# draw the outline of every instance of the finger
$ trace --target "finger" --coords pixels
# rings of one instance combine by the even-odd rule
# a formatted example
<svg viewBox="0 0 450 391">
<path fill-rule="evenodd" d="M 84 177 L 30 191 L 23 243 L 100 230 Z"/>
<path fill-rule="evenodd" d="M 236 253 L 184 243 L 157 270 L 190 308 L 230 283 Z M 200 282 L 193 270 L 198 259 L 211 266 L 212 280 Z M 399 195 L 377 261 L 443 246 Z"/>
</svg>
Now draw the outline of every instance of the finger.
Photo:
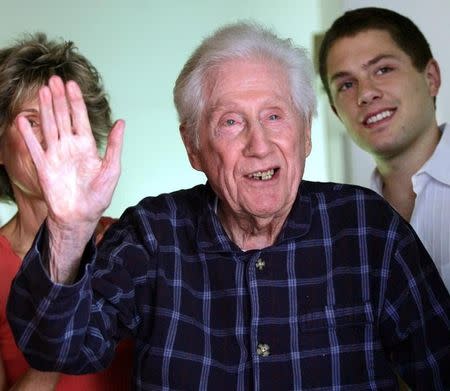
<svg viewBox="0 0 450 391">
<path fill-rule="evenodd" d="M 52 97 L 49 87 L 44 86 L 39 89 L 39 104 L 41 123 L 41 128 L 45 142 L 48 148 L 51 149 L 58 140 L 59 136 L 58 131 L 53 112 Z"/>
<path fill-rule="evenodd" d="M 113 177 L 116 177 L 116 183 L 120 174 L 121 159 L 121 155 L 123 144 L 123 139 L 125 126 L 125 122 L 122 120 L 118 120 L 114 125 L 109 135 L 104 158 L 103 163 L 105 167 L 105 170 L 109 172 Z"/>
<path fill-rule="evenodd" d="M 77 134 L 87 136 L 92 135 L 87 109 L 83 98 L 82 93 L 77 83 L 73 81 L 68 81 L 66 84 L 66 88 L 68 99 L 72 114 L 72 120 L 73 132 Z"/>
<path fill-rule="evenodd" d="M 16 120 L 16 125 L 23 138 L 28 149 L 31 157 L 35 165 L 37 172 L 39 172 L 43 169 L 44 165 L 44 161 L 45 157 L 43 149 L 41 144 L 37 138 L 35 133 L 32 128 L 27 118 L 19 115 Z"/>
<path fill-rule="evenodd" d="M 58 128 L 60 138 L 72 134 L 72 130 L 69 107 L 66 97 L 66 93 L 64 84 L 61 78 L 57 76 L 52 76 L 49 81 L 49 87 L 52 94 L 53 104 L 53 111 L 55 119 L 56 124 Z"/>
</svg>

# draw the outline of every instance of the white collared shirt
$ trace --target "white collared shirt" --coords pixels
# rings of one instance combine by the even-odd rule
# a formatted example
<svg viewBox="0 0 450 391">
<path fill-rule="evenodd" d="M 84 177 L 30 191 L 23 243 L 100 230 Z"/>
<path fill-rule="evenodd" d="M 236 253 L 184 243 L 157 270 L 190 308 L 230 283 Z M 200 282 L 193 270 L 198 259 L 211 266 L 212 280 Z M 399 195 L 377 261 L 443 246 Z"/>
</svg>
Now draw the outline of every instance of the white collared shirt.
<svg viewBox="0 0 450 391">
<path fill-rule="evenodd" d="M 433 259 L 440 274 L 448 290 L 450 291 L 450 127 L 445 124 L 440 127 L 443 134 L 433 154 L 423 166 L 412 177 L 413 190 L 416 195 L 415 203 L 410 222 Z M 382 180 L 376 168 L 372 174 L 370 187 L 382 196 Z"/>
</svg>

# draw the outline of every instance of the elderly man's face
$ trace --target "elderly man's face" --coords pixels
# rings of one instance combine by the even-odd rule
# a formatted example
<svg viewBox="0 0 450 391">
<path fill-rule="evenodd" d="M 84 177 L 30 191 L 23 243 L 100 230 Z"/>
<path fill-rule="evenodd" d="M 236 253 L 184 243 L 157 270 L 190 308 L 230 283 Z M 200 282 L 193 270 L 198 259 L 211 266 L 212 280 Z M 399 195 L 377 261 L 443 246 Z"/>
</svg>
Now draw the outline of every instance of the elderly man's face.
<svg viewBox="0 0 450 391">
<path fill-rule="evenodd" d="M 200 128 L 199 141 L 199 150 L 187 147 L 192 167 L 205 173 L 212 187 L 223 203 L 221 207 L 226 211 L 240 215 L 249 215 L 260 218 L 269 218 L 284 215 L 289 212 L 296 195 L 303 172 L 305 159 L 311 151 L 310 127 L 306 126 L 292 103 L 287 76 L 278 63 L 258 60 L 233 60 L 223 64 L 209 81 L 207 92 L 207 101 Z"/>
</svg>

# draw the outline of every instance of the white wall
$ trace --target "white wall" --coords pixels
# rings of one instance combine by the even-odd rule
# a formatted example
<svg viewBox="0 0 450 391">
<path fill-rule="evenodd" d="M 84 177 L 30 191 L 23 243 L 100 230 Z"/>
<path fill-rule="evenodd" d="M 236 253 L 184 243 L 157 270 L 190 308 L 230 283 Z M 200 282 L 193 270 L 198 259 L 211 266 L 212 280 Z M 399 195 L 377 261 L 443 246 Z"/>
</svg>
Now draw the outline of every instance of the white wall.
<svg viewBox="0 0 450 391">
<path fill-rule="evenodd" d="M 194 185 L 205 181 L 204 176 L 191 169 L 178 133 L 178 124 L 172 101 L 172 88 L 177 75 L 188 56 L 204 37 L 222 24 L 242 19 L 252 18 L 271 27 L 283 37 L 291 37 L 298 44 L 311 48 L 311 32 L 321 30 L 319 9 L 320 1 L 296 0 L 231 0 L 216 2 L 205 0 L 178 1 L 174 0 L 76 0 L 35 0 L 21 1 L 1 0 L 0 47 L 8 44 L 22 32 L 45 31 L 51 37 L 61 37 L 74 41 L 80 49 L 94 64 L 103 76 L 106 88 L 110 96 L 114 115 L 127 121 L 122 175 L 108 214 L 118 216 L 126 206 L 136 203 L 143 197 Z M 327 180 L 326 147 L 320 119 L 316 119 L 313 131 L 313 153 L 308 160 L 305 177 Z M 0 207 L 0 225 L 6 218 L 5 207 Z"/>
<path fill-rule="evenodd" d="M 437 99 L 437 114 L 438 122 L 450 121 L 450 54 L 448 43 L 450 35 L 449 23 L 450 21 L 450 0 L 398 0 L 394 1 L 390 0 L 372 0 L 368 1 L 360 0 L 342 0 L 343 10 L 369 6 L 374 6 L 392 9 L 410 18 L 416 24 L 426 37 L 431 47 L 434 56 L 440 64 L 442 79 L 442 84 L 440 92 Z M 349 142 L 352 173 L 350 180 L 351 182 L 367 186 L 369 173 L 374 166 L 372 160 L 368 154 Z"/>
</svg>

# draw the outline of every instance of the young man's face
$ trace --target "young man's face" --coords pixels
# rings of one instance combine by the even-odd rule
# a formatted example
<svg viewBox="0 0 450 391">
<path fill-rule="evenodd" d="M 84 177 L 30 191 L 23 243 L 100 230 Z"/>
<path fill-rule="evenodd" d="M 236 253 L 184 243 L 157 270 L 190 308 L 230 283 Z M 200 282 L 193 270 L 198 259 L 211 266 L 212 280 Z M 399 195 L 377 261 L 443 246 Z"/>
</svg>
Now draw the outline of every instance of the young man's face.
<svg viewBox="0 0 450 391">
<path fill-rule="evenodd" d="M 421 73 L 413 65 L 410 57 L 398 47 L 386 30 L 367 30 L 350 37 L 341 38 L 332 45 L 327 58 L 327 74 L 334 110 L 344 124 L 353 140 L 362 148 L 378 158 L 387 159 L 393 158 L 412 148 L 420 147 L 422 140 L 429 134 L 428 130 L 436 126 L 435 111 L 433 97 L 437 95 L 440 83 L 440 77 L 438 65 L 434 60 L 430 61 Z"/>
</svg>

